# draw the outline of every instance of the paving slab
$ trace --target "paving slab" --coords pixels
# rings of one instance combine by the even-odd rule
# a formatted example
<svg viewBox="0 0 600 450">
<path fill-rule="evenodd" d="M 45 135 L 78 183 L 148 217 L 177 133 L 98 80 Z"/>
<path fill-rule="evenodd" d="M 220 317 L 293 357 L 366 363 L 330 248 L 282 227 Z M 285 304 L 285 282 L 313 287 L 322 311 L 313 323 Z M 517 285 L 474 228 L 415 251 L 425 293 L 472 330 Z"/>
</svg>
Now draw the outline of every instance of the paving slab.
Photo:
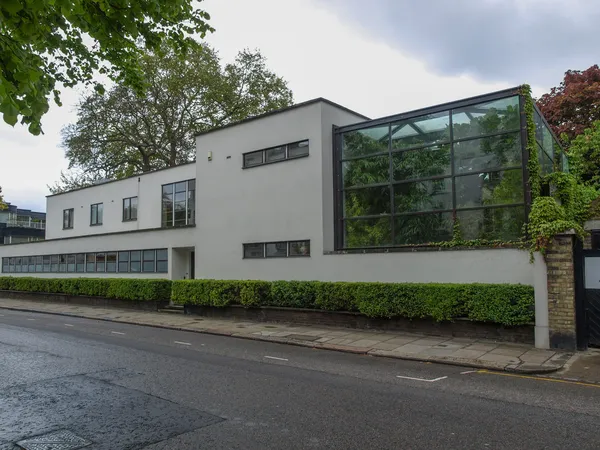
<svg viewBox="0 0 600 450">
<path fill-rule="evenodd" d="M 44 303 L 43 301 L 0 299 L 0 308 L 56 314 L 182 330 L 302 346 L 376 356 L 450 364 L 462 366 L 526 373 L 546 373 L 559 370 L 569 361 L 570 353 L 535 349 L 528 345 L 503 343 L 489 340 L 422 335 L 418 333 L 366 330 L 316 325 L 312 326 L 281 323 L 260 323 L 145 311 L 136 311 L 107 308 Z M 587 369 L 578 367 L 578 373 L 591 373 Z M 587 361 L 600 361 L 599 357 Z"/>
</svg>

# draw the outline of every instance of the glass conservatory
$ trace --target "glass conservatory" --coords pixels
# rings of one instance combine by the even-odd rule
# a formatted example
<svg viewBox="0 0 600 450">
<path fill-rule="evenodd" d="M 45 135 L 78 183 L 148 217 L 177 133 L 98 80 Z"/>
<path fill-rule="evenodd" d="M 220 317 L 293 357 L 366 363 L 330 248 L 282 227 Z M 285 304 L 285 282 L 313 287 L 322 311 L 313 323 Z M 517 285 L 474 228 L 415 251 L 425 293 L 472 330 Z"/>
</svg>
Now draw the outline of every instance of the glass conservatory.
<svg viewBox="0 0 600 450">
<path fill-rule="evenodd" d="M 503 91 L 335 129 L 334 141 L 336 209 L 336 248 L 341 249 L 426 245 L 452 240 L 455 225 L 464 240 L 476 239 L 514 241 L 521 237 L 531 198 L 528 187 L 527 121 L 524 109 L 525 102 L 520 87 Z M 566 170 L 566 163 L 557 140 L 537 108 L 534 112 L 536 146 L 542 175 L 558 170 Z"/>
</svg>

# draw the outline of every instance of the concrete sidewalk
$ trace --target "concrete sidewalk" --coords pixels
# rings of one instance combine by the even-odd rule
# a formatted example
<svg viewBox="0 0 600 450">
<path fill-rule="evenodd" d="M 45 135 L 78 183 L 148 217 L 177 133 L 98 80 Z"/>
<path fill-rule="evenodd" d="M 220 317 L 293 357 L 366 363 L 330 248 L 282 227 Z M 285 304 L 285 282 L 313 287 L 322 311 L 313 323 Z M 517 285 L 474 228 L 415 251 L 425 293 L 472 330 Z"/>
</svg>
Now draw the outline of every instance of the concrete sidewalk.
<svg viewBox="0 0 600 450">
<path fill-rule="evenodd" d="M 71 305 L 20 300 L 0 299 L 0 308 L 56 314 L 205 333 L 347 352 L 412 360 L 440 363 L 521 373 L 549 373 L 561 369 L 573 354 L 532 348 L 528 345 L 514 344 L 478 339 L 429 336 L 413 333 L 389 332 L 382 331 L 272 323 L 243 322 L 225 319 L 215 319 L 188 315 Z"/>
</svg>

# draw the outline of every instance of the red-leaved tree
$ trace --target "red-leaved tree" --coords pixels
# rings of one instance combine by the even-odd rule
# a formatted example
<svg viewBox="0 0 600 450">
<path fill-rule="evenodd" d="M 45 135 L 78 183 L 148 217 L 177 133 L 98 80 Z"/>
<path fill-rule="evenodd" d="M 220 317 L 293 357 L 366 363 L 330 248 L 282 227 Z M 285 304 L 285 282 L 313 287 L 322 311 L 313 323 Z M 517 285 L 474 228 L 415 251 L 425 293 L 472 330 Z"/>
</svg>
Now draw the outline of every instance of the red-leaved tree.
<svg viewBox="0 0 600 450">
<path fill-rule="evenodd" d="M 570 70 L 565 73 L 564 79 L 558 87 L 553 87 L 549 93 L 543 95 L 536 103 L 557 136 L 565 133 L 570 141 L 586 129 L 591 128 L 594 121 L 600 120 L 600 69 L 598 65 L 594 65 L 584 71 Z"/>
</svg>

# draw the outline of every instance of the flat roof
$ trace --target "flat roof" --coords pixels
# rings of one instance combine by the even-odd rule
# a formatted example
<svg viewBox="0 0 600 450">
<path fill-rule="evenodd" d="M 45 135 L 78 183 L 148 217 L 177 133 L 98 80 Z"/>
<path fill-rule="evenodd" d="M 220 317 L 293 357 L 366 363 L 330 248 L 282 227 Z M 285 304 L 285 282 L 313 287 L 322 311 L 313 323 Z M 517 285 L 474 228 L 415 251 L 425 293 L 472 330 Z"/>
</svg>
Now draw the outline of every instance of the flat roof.
<svg viewBox="0 0 600 450">
<path fill-rule="evenodd" d="M 470 105 L 476 103 L 495 100 L 513 95 L 518 95 L 521 91 L 521 86 L 515 87 L 453 101 L 427 107 L 387 116 L 358 123 L 344 126 L 338 128 L 337 132 L 349 131 L 389 123 L 387 122 L 409 119 L 424 115 L 431 114 Z"/>
<path fill-rule="evenodd" d="M 66 191 L 54 194 L 47 195 L 46 198 L 57 196 L 69 193 L 91 188 L 101 186 L 112 183 L 146 175 L 152 174 L 158 172 L 176 168 L 179 167 L 195 163 L 196 161 L 194 160 L 189 162 L 180 164 L 173 166 L 152 170 L 153 171 L 144 172 L 126 177 L 117 179 L 109 180 L 103 182 Z"/>
<path fill-rule="evenodd" d="M 298 103 L 290 106 L 274 110 L 238 121 L 215 128 L 201 132 L 195 134 L 195 137 L 205 135 L 217 131 L 267 117 L 314 104 L 322 102 L 352 114 L 365 120 L 371 120 L 369 117 L 322 97 L 318 97 L 307 101 Z"/>
</svg>

